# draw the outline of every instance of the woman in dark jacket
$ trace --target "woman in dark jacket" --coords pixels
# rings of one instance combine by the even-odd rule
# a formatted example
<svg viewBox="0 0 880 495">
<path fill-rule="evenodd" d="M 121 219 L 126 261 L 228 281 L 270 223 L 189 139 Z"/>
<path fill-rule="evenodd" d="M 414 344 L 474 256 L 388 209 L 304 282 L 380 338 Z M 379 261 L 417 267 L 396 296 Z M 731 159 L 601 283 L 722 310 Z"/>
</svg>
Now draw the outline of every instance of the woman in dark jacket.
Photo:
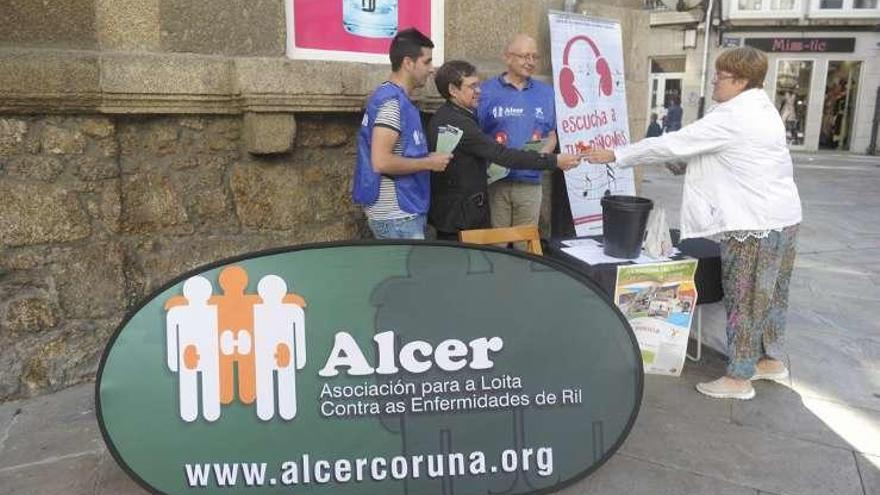
<svg viewBox="0 0 880 495">
<path fill-rule="evenodd" d="M 446 101 L 430 120 L 428 128 L 429 149 L 436 149 L 440 127 L 451 126 L 461 131 L 462 136 L 445 171 L 431 174 L 431 204 L 429 212 L 429 220 L 436 229 L 438 239 L 457 240 L 459 230 L 491 227 L 487 194 L 487 168 L 490 162 L 510 168 L 535 169 L 571 169 L 579 164 L 581 157 L 577 155 L 540 153 L 535 151 L 509 149 L 483 134 L 477 123 L 474 112 L 477 107 L 480 90 L 480 81 L 476 74 L 476 68 L 468 62 L 455 60 L 447 62 L 436 71 L 435 78 L 437 89 Z"/>
</svg>

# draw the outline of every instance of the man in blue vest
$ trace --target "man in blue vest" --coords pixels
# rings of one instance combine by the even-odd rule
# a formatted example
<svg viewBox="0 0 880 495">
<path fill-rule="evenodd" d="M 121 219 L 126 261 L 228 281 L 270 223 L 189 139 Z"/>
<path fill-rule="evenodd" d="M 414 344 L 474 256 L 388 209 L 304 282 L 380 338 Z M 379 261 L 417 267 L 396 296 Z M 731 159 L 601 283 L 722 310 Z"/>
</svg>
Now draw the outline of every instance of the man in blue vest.
<svg viewBox="0 0 880 495">
<path fill-rule="evenodd" d="M 372 233 L 378 239 L 424 239 L 427 213 L 430 200 L 430 171 L 444 171 L 452 155 L 447 153 L 429 153 L 427 141 L 419 110 L 410 99 L 413 91 L 424 86 L 434 71 L 432 63 L 432 41 L 416 29 L 408 29 L 399 32 L 392 41 L 389 52 L 393 73 L 370 95 L 357 139 L 357 160 L 352 189 L 352 200 L 363 207 Z"/>
<path fill-rule="evenodd" d="M 503 56 L 508 70 L 499 76 L 488 79 L 481 86 L 481 94 L 477 115 L 482 130 L 492 138 L 510 148 L 522 149 L 527 143 L 542 141 L 538 152 L 553 153 L 557 143 L 554 93 L 552 87 L 532 78 L 539 59 L 537 43 L 533 38 L 519 33 L 509 43 Z M 539 219 L 542 193 L 540 170 L 510 170 L 507 176 L 489 185 L 489 197 L 492 227 L 504 227 L 526 224 L 537 224 Z"/>
</svg>

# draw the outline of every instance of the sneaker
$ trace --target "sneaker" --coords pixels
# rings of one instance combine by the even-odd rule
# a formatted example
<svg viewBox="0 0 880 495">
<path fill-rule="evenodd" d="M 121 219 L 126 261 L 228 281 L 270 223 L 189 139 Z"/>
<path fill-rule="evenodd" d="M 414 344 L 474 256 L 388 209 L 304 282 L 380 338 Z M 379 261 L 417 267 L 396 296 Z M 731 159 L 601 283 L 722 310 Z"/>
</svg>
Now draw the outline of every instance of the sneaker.
<svg viewBox="0 0 880 495">
<path fill-rule="evenodd" d="M 750 382 L 746 382 L 745 386 L 740 385 L 737 381 L 727 377 L 722 377 L 718 379 L 710 382 L 697 383 L 696 390 L 705 395 L 713 398 L 747 400 L 752 399 L 755 395 L 755 391 Z"/>
<path fill-rule="evenodd" d="M 760 365 L 756 367 L 756 371 L 750 379 L 751 381 L 760 380 L 766 380 L 777 381 L 786 379 L 789 375 L 789 371 L 784 365 L 780 363 L 782 369 L 762 371 Z"/>
</svg>

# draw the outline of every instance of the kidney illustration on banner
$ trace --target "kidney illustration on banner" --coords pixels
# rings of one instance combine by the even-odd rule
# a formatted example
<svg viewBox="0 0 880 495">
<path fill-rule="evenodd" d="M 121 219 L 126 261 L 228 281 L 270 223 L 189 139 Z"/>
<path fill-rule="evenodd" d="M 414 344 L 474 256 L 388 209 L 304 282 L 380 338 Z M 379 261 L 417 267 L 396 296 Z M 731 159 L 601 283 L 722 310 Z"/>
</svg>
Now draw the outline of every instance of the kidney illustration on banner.
<svg viewBox="0 0 880 495">
<path fill-rule="evenodd" d="M 288 293 L 286 281 L 274 274 L 261 277 L 256 294 L 246 294 L 247 274 L 243 268 L 233 265 L 221 270 L 219 282 L 224 294 L 214 296 L 211 282 L 201 276 L 191 277 L 184 282 L 181 295 L 171 297 L 166 303 L 166 357 L 169 370 L 178 374 L 180 418 L 188 423 L 198 419 L 200 391 L 202 416 L 208 422 L 219 419 L 222 405 L 233 403 L 236 375 L 238 380 L 238 399 L 243 404 L 256 403 L 258 417 L 265 421 L 273 418 L 277 409 L 281 419 L 292 420 L 296 414 L 295 372 L 306 365 L 304 301 L 299 295 Z"/>
<path fill-rule="evenodd" d="M 610 149 L 627 144 L 630 140 L 629 136 L 623 65 L 621 30 L 619 22 L 592 18 L 574 14 L 554 12 L 549 14 L 552 48 L 552 63 L 556 87 L 557 133 L 561 149 L 565 153 L 581 154 L 593 148 Z M 616 170 L 609 165 L 583 163 L 580 167 L 564 172 L 573 221 L 578 236 L 602 234 L 602 222 L 601 197 L 611 194 L 633 195 L 635 189 L 632 169 Z"/>
</svg>

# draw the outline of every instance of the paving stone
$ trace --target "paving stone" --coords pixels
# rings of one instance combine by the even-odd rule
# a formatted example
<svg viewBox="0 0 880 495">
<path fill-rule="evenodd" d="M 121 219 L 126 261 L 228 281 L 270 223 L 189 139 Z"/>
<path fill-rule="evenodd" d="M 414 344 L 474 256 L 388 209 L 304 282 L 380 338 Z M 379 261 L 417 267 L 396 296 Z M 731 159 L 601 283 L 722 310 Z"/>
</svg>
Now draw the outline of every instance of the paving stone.
<svg viewBox="0 0 880 495">
<path fill-rule="evenodd" d="M 864 455 L 857 454 L 858 467 L 865 494 L 871 495 L 880 493 L 880 456 Z"/>
<path fill-rule="evenodd" d="M 10 410 L 22 409 L 14 420 L 0 452 L 0 470 L 26 465 L 43 461 L 88 453 L 98 453 L 104 448 L 95 418 L 93 398 L 94 384 L 85 384 L 27 401 L 10 402 L 0 406 L 0 418 Z"/>
<path fill-rule="evenodd" d="M 735 425 L 724 425 L 717 422 L 698 422 L 686 419 L 674 412 L 668 412 L 648 406 L 643 408 L 632 433 L 621 451 L 627 455 L 675 469 L 691 472 L 737 484 L 786 495 L 862 495 L 854 457 L 851 451 L 827 446 Z"/>
<path fill-rule="evenodd" d="M 598 470 L 586 479 L 555 493 L 559 495 L 687 495 L 702 494 L 725 495 L 756 495 L 755 489 L 737 485 L 718 479 L 670 468 L 624 455 L 617 454 Z"/>
<path fill-rule="evenodd" d="M 799 393 L 805 396 L 844 402 L 850 405 L 880 411 L 880 369 L 857 364 L 845 349 L 836 347 L 836 339 L 829 338 L 825 344 L 809 344 L 806 340 L 800 339 L 793 340 L 788 347 L 792 365 L 791 370 L 792 386 Z"/>
<path fill-rule="evenodd" d="M 144 495 L 149 493 L 128 476 L 118 465 L 109 453 L 105 451 L 101 458 L 98 470 L 98 477 L 95 495 Z"/>
<path fill-rule="evenodd" d="M 754 383 L 757 391 L 755 399 L 748 401 L 734 401 L 732 405 L 732 422 L 735 424 L 799 439 L 845 449 L 853 449 L 854 429 L 861 429 L 868 437 L 862 437 L 861 442 L 866 450 L 880 449 L 880 430 L 872 434 L 866 430 L 866 423 L 872 421 L 880 429 L 880 413 L 867 410 L 858 410 L 845 405 L 812 398 L 802 398 L 798 393 L 783 386 L 769 382 Z"/>
<path fill-rule="evenodd" d="M 53 494 L 76 495 L 93 495 L 95 491 L 95 486 L 99 456 L 93 453 L 88 453 L 69 457 L 57 458 L 50 461 L 13 468 L 6 468 L 0 469 L 0 495 L 42 495 Z"/>
</svg>

